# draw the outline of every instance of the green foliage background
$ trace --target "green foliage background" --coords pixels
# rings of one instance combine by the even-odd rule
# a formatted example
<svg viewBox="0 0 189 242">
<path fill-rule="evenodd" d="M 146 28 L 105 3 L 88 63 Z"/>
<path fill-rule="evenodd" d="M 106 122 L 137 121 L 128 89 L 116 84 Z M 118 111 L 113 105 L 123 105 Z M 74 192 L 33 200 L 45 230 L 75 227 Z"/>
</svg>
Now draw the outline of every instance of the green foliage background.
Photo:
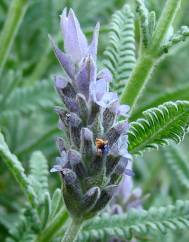
<svg viewBox="0 0 189 242">
<path fill-rule="evenodd" d="M 104 64 L 109 67 L 110 63 L 104 63 L 104 59 L 107 55 L 108 50 L 104 53 L 106 47 L 109 40 L 108 33 L 111 28 L 109 25 L 112 14 L 126 3 L 129 3 L 134 14 L 135 34 L 135 40 L 133 56 L 137 53 L 139 41 L 138 19 L 136 14 L 134 1 L 114 0 L 64 0 L 29 0 L 29 6 L 16 36 L 6 64 L 0 78 L 0 128 L 12 153 L 16 154 L 27 172 L 31 169 L 31 176 L 37 176 L 35 169 L 48 170 L 41 160 L 47 159 L 49 168 L 54 162 L 57 155 L 54 139 L 60 133 L 57 127 L 57 117 L 53 110 L 53 106 L 57 105 L 60 101 L 53 87 L 53 74 L 62 72 L 52 52 L 47 35 L 52 34 L 62 48 L 63 44 L 59 29 L 59 16 L 65 6 L 72 7 L 77 15 L 88 38 L 91 39 L 92 28 L 98 20 L 101 24 L 99 47 L 99 67 Z M 189 138 L 186 134 L 184 142 L 176 148 L 171 143 L 169 148 L 160 148 L 159 150 L 145 151 L 142 158 L 134 157 L 134 170 L 136 174 L 134 178 L 134 184 L 142 188 L 144 196 L 149 194 L 148 199 L 144 200 L 143 206 L 146 210 L 152 206 L 159 207 L 174 203 L 178 200 L 189 200 L 189 152 L 188 148 Z M 160 105 L 164 102 L 180 100 L 189 100 L 189 42 L 187 41 L 168 53 L 165 59 L 158 65 L 137 106 L 131 118 L 132 121 L 140 118 L 142 113 L 145 109 Z M 6 237 L 16 233 L 10 229 L 16 222 L 24 203 L 24 196 L 4 163 L 0 157 L 0 241 L 4 241 Z M 144 241 L 146 237 L 151 241 L 173 241 L 187 242 L 189 238 L 189 232 L 185 231 L 169 232 L 163 235 L 155 234 L 151 231 L 146 232 L 144 228 L 144 237 L 136 230 L 141 236 L 136 236 L 138 241 Z M 188 15 L 189 5 L 187 0 L 183 0 L 181 9 L 174 23 L 175 28 L 181 25 L 189 25 L 189 19 Z M 11 0 L 0 0 L 0 30 L 3 26 Z M 164 1 L 147 0 L 146 5 L 151 10 L 155 10 L 159 17 Z M 49 175 L 49 188 L 51 195 L 60 185 L 59 176 Z M 41 196 L 39 183 L 48 191 L 47 181 L 40 181 L 35 186 L 38 196 Z M 113 82 L 112 88 L 120 92 L 123 88 L 123 84 L 119 85 Z M 19 237 L 13 241 L 31 241 L 31 238 Z M 30 228 L 20 219 L 23 223 L 21 228 L 36 231 L 36 228 Z M 118 69 L 114 77 L 121 81 L 119 70 Z M 127 37 L 127 31 L 124 36 L 124 20 L 121 38 Z M 119 65 L 126 61 L 118 55 Z M 87 231 L 86 236 L 81 234 L 81 241 L 87 240 Z M 39 199 L 48 199 L 48 194 Z M 32 215 L 27 216 L 35 220 Z M 98 219 L 95 224 L 98 228 Z M 27 207 L 24 213 L 28 213 Z M 124 217 L 121 221 L 124 225 Z M 36 152 L 40 150 L 43 154 Z M 33 159 L 33 163 L 28 161 Z M 86 227 L 86 231 L 91 229 Z"/>
</svg>

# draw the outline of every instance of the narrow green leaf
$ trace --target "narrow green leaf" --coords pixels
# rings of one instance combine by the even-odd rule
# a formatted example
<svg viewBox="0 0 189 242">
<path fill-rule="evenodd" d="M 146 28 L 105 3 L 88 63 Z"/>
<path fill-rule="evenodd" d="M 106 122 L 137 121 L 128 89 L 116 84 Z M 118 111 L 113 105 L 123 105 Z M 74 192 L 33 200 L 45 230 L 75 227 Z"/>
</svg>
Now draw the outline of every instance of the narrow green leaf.
<svg viewBox="0 0 189 242">
<path fill-rule="evenodd" d="M 54 193 L 53 194 L 51 204 L 51 213 L 49 217 L 49 218 L 53 218 L 56 214 L 61 206 L 63 202 L 62 199 L 62 193 L 60 189 L 56 189 Z"/>
<path fill-rule="evenodd" d="M 42 209 L 42 219 L 41 223 L 42 221 L 42 225 L 44 228 L 46 224 L 47 224 L 49 216 L 51 212 L 51 200 L 49 192 L 46 192 L 44 195 L 44 203 Z"/>
</svg>

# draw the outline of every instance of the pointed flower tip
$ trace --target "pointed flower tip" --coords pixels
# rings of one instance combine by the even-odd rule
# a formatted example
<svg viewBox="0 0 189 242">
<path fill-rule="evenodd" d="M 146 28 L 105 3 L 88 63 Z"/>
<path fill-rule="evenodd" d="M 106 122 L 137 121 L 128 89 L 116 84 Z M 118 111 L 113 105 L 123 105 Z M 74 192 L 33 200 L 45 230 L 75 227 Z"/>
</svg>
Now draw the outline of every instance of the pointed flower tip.
<svg viewBox="0 0 189 242">
<path fill-rule="evenodd" d="M 102 79 L 108 82 L 111 82 L 113 78 L 112 79 L 112 75 L 108 68 L 104 68 L 99 72 L 97 77 L 99 78 L 97 79 Z"/>
<path fill-rule="evenodd" d="M 97 22 L 94 28 L 93 35 L 93 39 L 95 34 L 97 38 L 96 41 L 98 41 L 98 37 L 100 29 L 100 22 Z M 96 42 L 96 44 L 97 44 L 97 43 Z"/>
<path fill-rule="evenodd" d="M 59 114 L 64 111 L 63 110 L 61 107 L 57 106 L 56 106 L 53 108 L 54 112 L 57 112 L 55 113 Z"/>
<path fill-rule="evenodd" d="M 60 172 L 62 169 L 60 165 L 54 165 L 54 167 L 50 169 L 50 171 L 51 173 Z"/>
<path fill-rule="evenodd" d="M 55 74 L 54 79 L 56 88 L 58 88 L 62 89 L 66 87 L 68 83 L 68 80 L 60 76 L 56 75 Z"/>
<path fill-rule="evenodd" d="M 72 16 L 72 17 L 76 18 L 76 16 L 72 8 L 70 8 L 68 12 L 68 16 Z"/>
<path fill-rule="evenodd" d="M 57 172 L 57 171 L 54 167 L 50 169 L 51 174 L 52 173 Z"/>
<path fill-rule="evenodd" d="M 90 53 L 88 54 L 87 55 L 84 59 L 84 62 L 86 62 L 92 65 L 95 65 L 94 59 L 92 55 Z"/>
<path fill-rule="evenodd" d="M 67 18 L 68 16 L 68 12 L 69 12 L 67 8 L 68 7 L 65 7 L 60 15 L 61 20 L 63 18 Z"/>
<path fill-rule="evenodd" d="M 65 52 L 71 56 L 73 62 L 75 63 L 79 63 L 85 56 L 88 50 L 88 47 L 87 40 L 84 34 L 81 29 L 79 22 L 73 10 L 71 8 L 68 13 L 68 15 L 63 11 L 61 18 L 60 24 L 62 32 L 64 39 L 64 46 Z"/>
<path fill-rule="evenodd" d="M 95 28 L 95 29 L 99 31 L 100 27 L 100 22 L 97 22 Z"/>
<path fill-rule="evenodd" d="M 132 170 L 128 169 L 125 169 L 125 175 L 130 176 L 135 176 L 135 174 Z"/>
</svg>

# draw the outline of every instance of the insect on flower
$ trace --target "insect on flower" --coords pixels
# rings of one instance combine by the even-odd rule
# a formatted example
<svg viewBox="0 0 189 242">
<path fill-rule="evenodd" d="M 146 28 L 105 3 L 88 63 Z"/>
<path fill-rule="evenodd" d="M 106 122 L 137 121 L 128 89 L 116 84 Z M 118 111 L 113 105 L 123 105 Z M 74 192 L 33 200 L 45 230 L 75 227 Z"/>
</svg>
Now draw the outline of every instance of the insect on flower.
<svg viewBox="0 0 189 242">
<path fill-rule="evenodd" d="M 101 155 L 104 153 L 108 153 L 109 149 L 108 145 L 108 141 L 106 140 L 101 139 L 97 138 L 96 137 L 95 145 L 96 143 L 97 152 Z"/>
</svg>

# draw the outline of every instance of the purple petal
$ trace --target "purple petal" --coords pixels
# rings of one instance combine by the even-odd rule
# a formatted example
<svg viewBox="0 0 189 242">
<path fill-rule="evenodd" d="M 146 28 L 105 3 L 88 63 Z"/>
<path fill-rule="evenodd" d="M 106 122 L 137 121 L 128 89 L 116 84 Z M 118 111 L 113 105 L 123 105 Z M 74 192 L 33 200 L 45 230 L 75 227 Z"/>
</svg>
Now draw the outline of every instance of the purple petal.
<svg viewBox="0 0 189 242">
<path fill-rule="evenodd" d="M 116 100 L 112 101 L 108 107 L 110 111 L 114 113 L 116 115 L 117 115 L 119 107 L 119 100 L 118 99 L 114 99 Z"/>
<path fill-rule="evenodd" d="M 128 169 L 125 169 L 125 175 L 132 176 L 136 175 L 135 174 L 132 170 Z"/>
<path fill-rule="evenodd" d="M 96 81 L 95 88 L 95 93 L 96 99 L 97 101 L 101 100 L 103 96 L 107 90 L 107 82 L 105 80 L 101 79 L 101 80 Z"/>
<path fill-rule="evenodd" d="M 86 128 L 82 128 L 81 131 L 81 144 L 80 149 L 82 154 L 82 158 L 84 162 L 88 165 L 89 162 L 90 164 L 91 158 L 92 157 L 94 152 L 93 152 L 95 148 L 94 146 L 93 139 L 93 134 L 90 129 Z"/>
<path fill-rule="evenodd" d="M 119 161 L 117 166 L 116 167 L 115 172 L 120 175 L 123 175 L 128 164 L 128 159 L 123 157 L 121 157 L 121 159 Z"/>
<path fill-rule="evenodd" d="M 67 163 L 68 157 L 66 151 L 62 151 L 61 156 L 62 157 L 58 157 L 57 156 L 56 161 L 57 164 L 62 166 L 65 165 L 66 161 Z"/>
<path fill-rule="evenodd" d="M 58 92 L 65 105 L 69 110 L 73 112 L 77 112 L 78 110 L 78 106 L 75 99 L 76 97 L 76 93 L 73 86 L 72 85 L 66 78 L 59 76 L 55 76 L 55 85 Z"/>
<path fill-rule="evenodd" d="M 107 132 L 106 137 L 111 148 L 116 142 L 117 142 L 121 135 L 122 134 L 126 133 L 128 129 L 128 123 L 126 120 L 124 121 L 119 122 L 115 125 Z M 118 149 L 119 151 L 119 146 Z"/>
<path fill-rule="evenodd" d="M 65 129 L 65 125 L 63 123 L 61 119 L 59 119 L 58 124 L 58 129 L 63 130 Z"/>
<path fill-rule="evenodd" d="M 109 153 L 114 156 L 115 156 L 115 157 L 120 155 L 119 152 L 119 148 L 117 143 L 114 143 L 111 148 Z"/>
<path fill-rule="evenodd" d="M 120 105 L 120 103 L 118 99 L 116 100 L 109 105 L 109 107 L 110 111 L 119 116 L 123 116 L 126 117 L 128 116 L 129 106 L 127 105 Z"/>
<path fill-rule="evenodd" d="M 68 160 L 72 163 L 70 164 L 74 163 L 77 163 L 81 161 L 81 156 L 79 152 L 75 150 L 72 149 L 68 151 Z"/>
<path fill-rule="evenodd" d="M 56 144 L 58 148 L 60 153 L 64 152 L 66 150 L 65 145 L 64 139 L 61 137 L 56 137 Z"/>
<path fill-rule="evenodd" d="M 112 112 L 111 111 L 109 108 L 106 108 L 103 113 L 103 122 L 104 132 L 108 131 L 113 125 L 116 117 L 116 115 Z"/>
<path fill-rule="evenodd" d="M 120 205 L 116 204 L 113 204 L 111 207 L 111 214 L 120 214 L 124 213 L 123 209 Z M 115 242 L 115 240 L 113 239 L 111 240 L 108 241 L 110 242 Z M 116 194 L 119 193 L 119 187 L 118 190 L 117 189 Z M 120 242 L 118 241 L 116 240 L 116 242 Z"/>
<path fill-rule="evenodd" d="M 98 72 L 97 79 L 103 79 L 108 82 L 111 82 L 112 80 L 112 75 L 110 71 L 106 68 L 102 69 L 99 73 Z"/>
<path fill-rule="evenodd" d="M 119 138 L 117 143 L 118 147 L 119 155 L 120 155 L 131 160 L 132 158 L 132 157 L 128 152 L 128 136 L 126 135 L 121 135 L 120 138 Z M 125 133 L 127 133 L 127 130 L 124 130 Z"/>
<path fill-rule="evenodd" d="M 78 116 L 77 114 L 73 113 L 69 113 L 65 115 L 67 116 L 66 117 L 68 124 L 72 127 L 78 127 L 80 125 L 81 121 L 81 120 Z"/>
<path fill-rule="evenodd" d="M 118 109 L 118 115 L 123 116 L 128 116 L 128 114 L 130 107 L 127 105 L 120 105 Z"/>
<path fill-rule="evenodd" d="M 50 169 L 51 174 L 52 173 L 54 172 L 58 172 L 62 171 L 63 167 L 62 169 L 62 166 L 58 165 L 54 165 L 53 168 Z"/>
<path fill-rule="evenodd" d="M 102 98 L 98 103 L 100 106 L 105 108 L 108 107 L 112 103 L 118 100 L 118 97 L 116 93 L 112 92 L 106 92 L 103 96 Z"/>
<path fill-rule="evenodd" d="M 86 140 L 92 142 L 93 138 L 93 134 L 90 129 L 86 128 L 82 128 L 81 131 L 81 136 L 82 138 L 80 139 Z"/>
<path fill-rule="evenodd" d="M 55 86 L 59 89 L 63 89 L 67 86 L 68 82 L 68 80 L 67 79 L 60 76 L 55 76 Z"/>
<path fill-rule="evenodd" d="M 78 74 L 76 80 L 76 85 L 78 88 L 79 92 L 81 92 L 86 98 L 87 100 L 89 97 L 89 91 L 90 83 L 94 83 L 96 78 L 96 68 L 93 60 L 89 55 L 85 60 L 81 68 L 81 70 Z"/>
<path fill-rule="evenodd" d="M 118 190 L 117 196 L 120 196 L 120 194 L 125 201 L 131 196 L 133 188 L 133 182 L 132 177 L 128 176 L 127 176 L 124 174 Z"/>
<path fill-rule="evenodd" d="M 49 38 L 53 48 L 55 54 L 60 64 L 71 79 L 74 79 L 74 75 L 75 69 L 73 64 L 72 63 L 71 58 L 59 49 L 56 45 L 54 41 L 50 35 L 49 34 Z"/>
<path fill-rule="evenodd" d="M 89 53 L 93 58 L 96 63 L 97 49 L 98 45 L 98 41 L 99 33 L 100 25 L 101 24 L 97 23 L 94 30 L 93 35 L 92 41 L 89 47 Z"/>
<path fill-rule="evenodd" d="M 61 27 L 64 39 L 64 46 L 66 53 L 68 53 L 72 58 L 72 59 L 75 63 L 80 61 L 86 55 L 88 50 L 88 46 L 86 38 L 82 31 L 80 27 L 80 25 L 72 9 L 71 8 L 67 16 L 67 9 L 64 9 L 62 14 L 61 17 Z"/>
</svg>

